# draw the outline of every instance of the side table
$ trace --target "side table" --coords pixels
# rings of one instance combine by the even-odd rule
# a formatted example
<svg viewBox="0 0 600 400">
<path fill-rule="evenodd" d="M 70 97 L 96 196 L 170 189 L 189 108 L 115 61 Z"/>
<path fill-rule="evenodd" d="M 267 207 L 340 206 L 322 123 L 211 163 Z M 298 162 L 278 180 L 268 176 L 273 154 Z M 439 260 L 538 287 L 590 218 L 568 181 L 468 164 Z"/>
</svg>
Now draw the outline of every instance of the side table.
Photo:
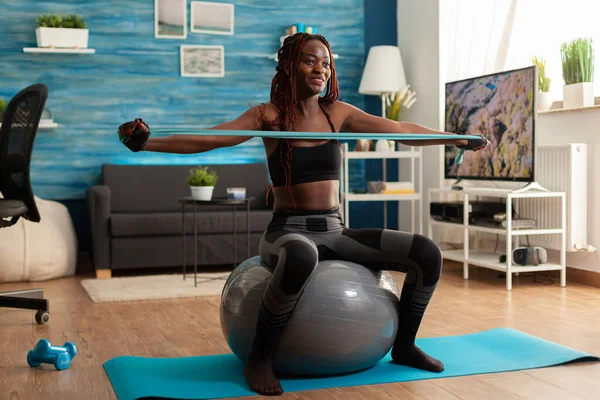
<svg viewBox="0 0 600 400">
<path fill-rule="evenodd" d="M 197 206 L 216 205 L 222 205 L 231 206 L 233 214 L 233 263 L 234 269 L 237 264 L 236 256 L 237 252 L 236 217 L 236 210 L 238 205 L 246 205 L 246 222 L 247 250 L 248 258 L 250 258 L 250 219 L 249 215 L 250 209 L 250 203 L 253 199 L 253 197 L 242 199 L 214 198 L 210 200 L 199 200 L 195 199 L 190 196 L 176 198 L 182 206 L 182 251 L 183 273 L 184 281 L 186 277 L 186 261 L 185 257 L 186 251 L 185 238 L 186 234 L 185 223 L 186 205 L 193 205 L 194 248 L 194 285 L 197 286 L 197 263 L 198 249 L 197 226 Z"/>
</svg>

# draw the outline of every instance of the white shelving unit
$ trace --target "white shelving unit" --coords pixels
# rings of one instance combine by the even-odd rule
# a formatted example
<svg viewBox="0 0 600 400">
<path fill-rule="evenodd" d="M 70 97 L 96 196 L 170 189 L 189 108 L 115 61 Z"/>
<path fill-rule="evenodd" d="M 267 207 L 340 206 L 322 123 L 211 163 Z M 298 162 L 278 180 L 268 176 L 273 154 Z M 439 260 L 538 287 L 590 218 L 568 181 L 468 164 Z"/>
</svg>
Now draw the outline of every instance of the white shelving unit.
<svg viewBox="0 0 600 400">
<path fill-rule="evenodd" d="M 415 232 L 416 221 L 415 208 L 418 207 L 418 233 L 422 233 L 423 229 L 422 214 L 423 216 L 422 189 L 422 149 L 413 147 L 409 150 L 385 151 L 368 151 L 352 152 L 348 150 L 348 144 L 344 142 L 344 147 L 342 169 L 341 195 L 342 213 L 346 226 L 350 227 L 349 208 L 350 201 L 384 201 L 384 227 L 387 227 L 387 201 L 397 201 L 399 209 L 402 201 L 410 201 L 412 206 L 411 221 L 411 231 Z M 397 160 L 399 175 L 401 172 L 401 160 L 406 159 L 411 160 L 411 181 L 415 189 L 415 193 L 407 194 L 358 193 L 349 193 L 349 161 L 355 159 L 381 159 L 383 164 L 383 181 L 386 181 L 386 160 Z M 418 164 L 418 178 L 416 178 L 416 168 Z M 399 212 L 399 224 L 401 214 Z"/>
<path fill-rule="evenodd" d="M 25 53 L 43 53 L 66 54 L 94 54 L 96 49 L 86 48 L 79 49 L 73 48 L 49 48 L 31 47 L 22 48 Z"/>
<path fill-rule="evenodd" d="M 519 190 L 491 188 L 465 188 L 457 191 L 449 187 L 429 189 L 428 206 L 434 193 L 441 194 L 452 194 L 462 196 L 463 206 L 463 223 L 445 222 L 434 220 L 430 216 L 428 226 L 428 237 L 433 238 L 433 226 L 463 227 L 463 249 L 442 251 L 444 258 L 463 263 L 463 276 L 465 280 L 469 278 L 469 265 L 477 266 L 504 272 L 506 273 L 506 290 L 512 290 L 512 274 L 524 272 L 560 271 L 560 284 L 563 288 L 566 284 L 566 232 L 567 228 L 566 213 L 566 194 L 562 192 L 555 192 L 532 189 L 528 190 Z M 537 229 L 513 229 L 512 219 L 513 209 L 513 200 L 528 198 L 554 198 L 561 198 L 562 213 L 560 227 L 541 227 Z M 520 246 L 520 237 L 532 235 L 547 235 L 550 234 L 561 234 L 560 264 L 546 263 L 535 266 L 526 266 L 514 265 L 512 258 L 513 249 Z M 506 228 L 500 228 L 471 225 L 468 218 L 468 212 L 471 199 L 476 200 L 480 197 L 493 197 L 505 199 L 506 217 Z M 499 262 L 500 253 L 469 247 L 469 231 L 489 233 L 506 236 L 506 262 Z M 517 203 L 514 210 L 518 212 Z"/>
</svg>

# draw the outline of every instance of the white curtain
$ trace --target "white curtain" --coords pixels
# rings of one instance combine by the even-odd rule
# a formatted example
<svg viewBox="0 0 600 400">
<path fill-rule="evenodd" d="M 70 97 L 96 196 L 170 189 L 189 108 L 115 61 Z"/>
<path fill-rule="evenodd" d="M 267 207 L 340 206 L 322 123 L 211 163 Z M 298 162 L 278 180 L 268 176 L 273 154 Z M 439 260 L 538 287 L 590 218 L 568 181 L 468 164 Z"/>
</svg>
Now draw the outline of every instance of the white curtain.
<svg viewBox="0 0 600 400">
<path fill-rule="evenodd" d="M 594 90 L 595 96 L 600 96 L 600 28 L 598 24 L 598 16 L 600 12 L 600 3 L 596 0 L 570 0 L 566 3 L 544 0 L 520 0 L 517 10 L 511 37 L 511 44 L 508 50 L 505 66 L 506 70 L 531 65 L 532 55 L 546 59 L 546 72 L 551 80 L 550 92 L 553 100 L 561 100 L 563 95 L 562 65 L 560 51 L 561 44 L 577 38 L 592 38 L 594 46 L 596 65 L 594 83 Z"/>
<path fill-rule="evenodd" d="M 593 0 L 571 0 L 567 3 L 544 0 L 439 0 L 440 12 L 440 37 L 441 83 L 445 82 L 532 65 L 532 56 L 546 59 L 546 72 L 552 81 L 550 91 L 554 100 L 561 100 L 563 83 L 560 47 L 562 43 L 581 37 L 593 39 L 596 61 L 594 95 L 600 96 L 600 31 L 597 20 L 600 10 L 600 2 Z"/>
<path fill-rule="evenodd" d="M 496 72 L 504 69 L 511 41 L 511 33 L 513 29 L 518 0 L 440 0 L 440 58 L 443 64 L 440 72 L 443 83 L 450 81 Z"/>
<path fill-rule="evenodd" d="M 516 11 L 519 0 L 439 0 L 439 14 L 440 34 L 439 38 L 440 54 L 440 98 L 444 99 L 444 84 L 448 82 L 478 76 L 503 70 L 511 44 L 511 34 L 514 24 Z M 444 227 L 439 234 L 440 243 L 454 243 L 462 239 L 462 229 Z M 458 201 L 462 198 L 457 195 L 448 194 L 440 196 L 442 201 Z M 444 127 L 444 101 L 440 101 L 440 126 Z M 440 186 L 445 186 L 443 168 L 445 163 L 441 162 Z M 440 158 L 443 158 L 443 148 L 440 148 Z"/>
</svg>

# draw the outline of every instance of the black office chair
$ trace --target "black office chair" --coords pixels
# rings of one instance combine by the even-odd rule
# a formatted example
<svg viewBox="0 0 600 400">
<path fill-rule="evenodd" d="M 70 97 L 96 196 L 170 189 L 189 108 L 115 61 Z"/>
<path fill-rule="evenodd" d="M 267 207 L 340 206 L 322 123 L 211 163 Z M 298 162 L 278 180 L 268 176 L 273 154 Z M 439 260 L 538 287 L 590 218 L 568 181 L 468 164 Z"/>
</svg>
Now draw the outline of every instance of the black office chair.
<svg viewBox="0 0 600 400">
<path fill-rule="evenodd" d="M 13 97 L 4 111 L 0 133 L 0 191 L 4 198 L 0 198 L 0 228 L 10 228 L 21 218 L 34 222 L 39 222 L 41 218 L 37 208 L 31 187 L 29 170 L 31 155 L 37 130 L 48 94 L 48 88 L 43 84 L 34 84 L 24 89 Z M 49 309 L 48 300 L 44 299 L 42 289 L 31 289 L 27 290 L 0 293 L 0 307 L 36 310 L 35 320 L 39 324 L 45 324 L 49 319 Z"/>
</svg>

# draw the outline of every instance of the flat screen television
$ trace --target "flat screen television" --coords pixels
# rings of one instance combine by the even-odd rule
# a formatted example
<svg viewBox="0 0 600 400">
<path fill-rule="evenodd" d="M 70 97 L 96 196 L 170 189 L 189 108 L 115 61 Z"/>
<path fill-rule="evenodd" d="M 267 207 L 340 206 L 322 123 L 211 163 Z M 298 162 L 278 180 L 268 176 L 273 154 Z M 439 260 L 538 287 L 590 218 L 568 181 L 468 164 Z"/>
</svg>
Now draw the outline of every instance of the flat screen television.
<svg viewBox="0 0 600 400">
<path fill-rule="evenodd" d="M 446 83 L 445 88 L 445 131 L 460 134 L 473 135 L 482 134 L 492 143 L 486 148 L 477 152 L 469 151 L 465 152 L 462 164 L 456 164 L 455 159 L 459 150 L 454 146 L 445 146 L 445 179 L 461 179 L 534 182 L 535 154 L 535 123 L 537 115 L 535 97 L 537 90 L 537 66 L 528 67 Z"/>
</svg>

